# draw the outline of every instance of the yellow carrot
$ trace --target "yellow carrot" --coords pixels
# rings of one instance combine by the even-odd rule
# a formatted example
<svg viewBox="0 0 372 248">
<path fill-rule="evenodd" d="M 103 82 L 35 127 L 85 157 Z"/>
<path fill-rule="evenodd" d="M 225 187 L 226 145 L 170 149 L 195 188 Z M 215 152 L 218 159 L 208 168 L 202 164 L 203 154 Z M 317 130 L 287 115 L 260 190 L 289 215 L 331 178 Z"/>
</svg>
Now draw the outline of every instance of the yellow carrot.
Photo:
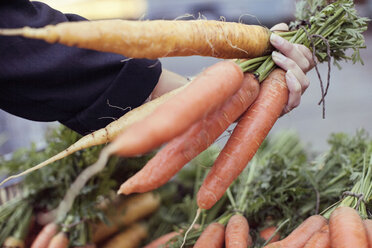
<svg viewBox="0 0 372 248">
<path fill-rule="evenodd" d="M 129 127 L 129 126 L 138 121 L 141 120 L 150 114 L 159 106 L 170 98 L 178 93 L 186 87 L 186 85 L 181 87 L 167 93 L 130 111 L 117 120 L 112 122 L 105 127 L 98 130 L 83 137 L 73 144 L 61 152 L 46 160 L 41 163 L 18 174 L 9 177 L 0 182 L 0 186 L 9 180 L 23 176 L 59 160 L 72 154 L 80 150 L 110 142 L 120 133 Z"/>
<path fill-rule="evenodd" d="M 111 225 L 106 225 L 105 223 L 101 223 L 94 228 L 93 238 L 93 242 L 96 243 L 100 242 L 118 231 L 120 227 L 127 226 L 147 216 L 155 211 L 160 205 L 160 198 L 157 194 L 151 193 L 140 194 L 130 197 L 124 200 L 124 203 L 114 207 L 114 211 L 109 211 L 108 218 Z"/>
<path fill-rule="evenodd" d="M 143 239 L 147 237 L 148 232 L 146 226 L 139 224 L 133 224 L 132 226 L 120 233 L 116 235 L 102 246 L 102 248 L 137 248 Z"/>
<path fill-rule="evenodd" d="M 151 59 L 163 57 L 201 55 L 199 56 L 210 56 L 228 59 L 231 58 L 250 58 L 260 56 L 270 51 L 269 35 L 270 31 L 265 27 L 256 25 L 249 25 L 238 23 L 207 20 L 196 20 L 186 21 L 182 20 L 172 21 L 163 20 L 143 21 L 113 20 L 100 20 L 96 21 L 66 22 L 55 25 L 49 25 L 43 28 L 36 29 L 27 27 L 19 29 L 6 29 L 0 30 L 0 35 L 21 35 L 25 37 L 40 39 L 44 40 L 50 43 L 57 43 L 100 51 L 118 53 L 130 58 L 147 58 Z"/>
</svg>

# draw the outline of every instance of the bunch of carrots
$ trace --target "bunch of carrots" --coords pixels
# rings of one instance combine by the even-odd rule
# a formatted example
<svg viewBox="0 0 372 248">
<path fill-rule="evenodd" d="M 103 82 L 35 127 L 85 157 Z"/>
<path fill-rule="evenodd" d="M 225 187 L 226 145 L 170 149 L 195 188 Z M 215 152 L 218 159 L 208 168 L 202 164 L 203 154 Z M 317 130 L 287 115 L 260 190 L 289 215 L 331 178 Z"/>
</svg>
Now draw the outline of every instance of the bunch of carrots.
<svg viewBox="0 0 372 248">
<path fill-rule="evenodd" d="M 371 232 L 372 220 L 368 219 L 362 220 L 358 212 L 354 209 L 350 207 L 338 207 L 330 216 L 329 221 L 321 215 L 314 215 L 308 218 L 289 235 L 285 238 L 279 241 L 274 242 L 264 247 L 267 248 L 282 248 L 286 247 L 301 248 L 336 248 L 353 247 L 368 248 L 372 247 L 372 234 Z"/>
<path fill-rule="evenodd" d="M 362 163 L 363 170 L 355 180 L 355 185 L 351 190 L 345 193 L 346 197 L 328 207 L 320 214 L 315 214 L 308 217 L 287 236 L 280 240 L 280 233 L 289 220 L 284 221 L 277 226 L 269 226 L 259 232 L 259 236 L 266 241 L 262 246 L 257 239 L 252 240 L 251 233 L 245 214 L 246 200 L 246 189 L 239 187 L 243 193 L 236 194 L 235 201 L 232 196 L 232 192 L 228 191 L 229 198 L 232 198 L 229 210 L 206 226 L 196 226 L 188 233 L 183 230 L 169 233 L 157 239 L 145 246 L 146 248 L 165 247 L 237 247 L 292 248 L 352 248 L 356 247 L 367 248 L 372 248 L 372 223 L 371 214 L 368 209 L 372 199 L 372 142 L 366 152 Z M 250 183 L 249 174 L 246 184 Z"/>
<path fill-rule="evenodd" d="M 299 161 L 297 157 L 303 157 L 302 148 L 298 149 L 291 149 L 294 147 L 299 148 L 298 138 L 292 134 L 286 135 L 280 135 L 280 138 L 271 139 L 265 143 L 265 148 L 260 149 L 258 153 L 250 163 L 250 167 L 245 169 L 244 171 L 227 191 L 227 196 L 224 197 L 221 206 L 221 201 L 217 204 L 212 209 L 203 211 L 201 221 L 189 228 L 185 227 L 168 233 L 155 239 L 146 246 L 147 248 L 164 247 L 224 247 L 259 247 L 263 243 L 268 244 L 280 240 L 280 232 L 288 220 L 276 226 L 275 222 L 269 218 L 258 226 L 254 225 L 252 229 L 248 222 L 249 215 L 247 211 L 251 186 L 252 185 L 256 168 L 262 165 L 263 160 L 270 160 L 277 152 L 286 157 L 288 161 Z M 196 168 L 195 178 L 194 197 L 197 197 L 197 186 L 202 180 L 204 174 L 200 172 L 203 166 L 208 167 L 213 165 L 213 161 L 220 150 L 215 147 L 202 154 L 192 161 L 190 170 Z M 188 208 L 191 216 L 194 211 L 191 205 Z M 283 147 L 282 143 L 291 144 Z M 266 214 L 261 213 L 262 217 Z"/>
<path fill-rule="evenodd" d="M 242 214 L 234 214 L 215 222 L 213 222 L 203 229 L 195 226 L 193 235 L 197 235 L 199 236 L 193 246 L 195 248 L 213 247 L 216 248 L 220 247 L 233 248 L 244 248 L 253 246 L 252 238 L 250 234 L 250 228 L 247 220 Z M 146 245 L 145 248 L 173 247 L 175 239 L 182 237 L 182 233 L 174 231 L 164 235 Z M 279 236 L 276 232 L 276 228 L 272 226 L 264 229 L 260 231 L 260 237 L 269 243 L 279 240 Z"/>
<path fill-rule="evenodd" d="M 107 243 L 116 244 L 125 244 L 119 239 L 111 240 L 116 234 L 124 235 L 124 233 L 138 234 L 138 243 L 146 237 L 147 225 L 142 225 L 143 220 L 157 210 L 160 205 L 160 197 L 152 192 L 130 196 L 119 196 L 115 194 L 115 188 L 125 175 L 131 174 L 139 170 L 145 163 L 150 155 L 139 158 L 123 159 L 111 159 L 105 170 L 91 180 L 82 191 L 66 218 L 58 222 L 48 218 L 50 211 L 54 209 L 63 198 L 66 190 L 83 168 L 88 166 L 98 158 L 101 147 L 94 147 L 83 151 L 78 154 L 57 162 L 58 166 L 45 168 L 26 176 L 18 186 L 18 194 L 13 198 L 0 205 L 0 246 L 5 248 L 42 247 L 68 245 L 68 247 L 82 247 L 95 244 L 100 248 Z M 45 136 L 49 145 L 43 152 L 34 147 L 26 150 L 21 149 L 13 153 L 11 158 L 7 159 L 0 158 L 1 168 L 5 171 L 17 171 L 21 168 L 29 168 L 36 162 L 41 161 L 70 143 L 78 140 L 81 136 L 67 128 L 61 126 Z M 1 194 L 7 194 L 5 189 Z M 124 170 L 119 168 L 124 166 Z"/>
<path fill-rule="evenodd" d="M 221 58 L 252 58 L 244 61 L 222 61 L 208 68 L 182 89 L 140 107 L 127 114 L 122 126 L 118 127 L 114 124 L 110 126 L 113 130 L 105 128 L 99 136 L 91 135 L 87 140 L 93 137 L 93 144 L 112 141 L 102 152 L 98 162 L 83 171 L 73 184 L 58 208 L 56 219 L 63 219 L 71 207 L 75 198 L 88 180 L 102 169 L 111 155 L 132 156 L 141 155 L 166 144 L 144 168 L 120 187 L 119 193 L 145 192 L 158 188 L 166 182 L 188 162 L 208 147 L 234 122 L 239 118 L 232 134 L 204 181 L 198 193 L 197 202 L 200 209 L 209 209 L 223 196 L 228 188 L 248 164 L 279 117 L 288 99 L 288 93 L 283 70 L 276 69 L 268 53 L 272 50 L 269 44 L 270 30 L 260 26 L 202 20 L 194 21 L 148 21 L 136 22 L 115 20 L 91 22 L 65 23 L 38 29 L 26 28 L 11 30 L 0 30 L 0 35 L 17 35 L 86 48 L 102 51 L 119 53 L 133 58 L 194 55 L 213 56 Z M 362 32 L 366 30 L 366 19 L 358 16 L 354 8 L 353 1 L 347 0 L 331 1 L 302 1 L 307 3 L 307 23 L 290 32 L 278 33 L 283 37 L 294 43 L 304 44 L 311 48 L 314 54 L 320 62 L 340 59 L 359 61 L 359 48 L 364 48 Z M 344 51 L 349 48 L 355 49 L 352 57 L 347 56 Z M 39 168 L 56 159 L 52 159 L 36 167 Z M 62 156 L 69 154 L 69 148 L 63 152 Z M 110 133 L 115 133 L 114 138 L 110 137 Z M 143 36 L 138 35 L 139 31 L 143 32 Z M 18 175 L 23 175 L 31 170 Z"/>
<path fill-rule="evenodd" d="M 348 192 L 346 192 L 346 197 L 323 211 L 322 215 L 314 215 L 305 220 L 303 223 L 284 239 L 265 246 L 267 248 L 293 247 L 294 248 L 347 248 L 351 247 L 372 248 L 372 220 L 367 218 L 370 216 L 367 209 L 367 204 L 369 204 L 372 198 L 372 153 L 371 146 L 367 152 L 368 156 L 363 158 L 363 171 L 354 187 Z"/>
<path fill-rule="evenodd" d="M 279 240 L 279 235 L 276 227 L 269 227 L 260 231 L 260 237 L 267 241 L 264 248 L 282 248 L 286 247 L 297 248 L 326 248 L 359 247 L 368 248 L 372 247 L 372 219 L 366 219 L 362 220 L 358 213 L 355 209 L 348 207 L 338 207 L 332 214 L 329 220 L 320 215 L 314 215 L 309 217 L 284 239 Z M 226 226 L 219 222 L 212 223 L 203 230 L 200 235 L 193 247 L 211 247 L 216 248 L 221 247 L 232 247 L 236 248 L 257 247 L 252 243 L 252 239 L 249 233 L 249 226 L 245 217 L 238 214 L 231 217 Z M 147 248 L 172 247 L 173 240 L 182 234 L 176 232 L 172 232 L 161 237 L 144 247 Z"/>
<path fill-rule="evenodd" d="M 152 193 L 146 193 L 144 194 L 140 194 L 120 202 L 111 204 L 110 208 L 106 207 L 107 218 L 105 223 L 101 221 L 97 224 L 89 223 L 92 227 L 92 233 L 88 234 L 89 238 L 87 238 L 88 242 L 85 240 L 81 240 L 84 246 L 77 246 L 75 247 L 94 248 L 98 243 L 100 247 L 110 248 L 108 247 L 122 247 L 126 245 L 130 247 L 138 247 L 139 245 L 147 235 L 148 229 L 145 224 L 140 223 L 140 221 L 155 211 L 156 211 L 160 203 L 160 198 L 156 195 Z M 65 223 L 59 224 L 52 222 L 47 224 L 38 232 L 36 237 L 32 241 L 31 248 L 66 248 L 71 246 L 70 235 L 71 228 L 78 229 L 77 224 L 68 226 L 68 219 Z M 4 246 L 12 247 L 9 242 L 12 241 L 9 239 L 4 242 Z M 113 207 L 115 211 L 112 210 Z"/>
</svg>

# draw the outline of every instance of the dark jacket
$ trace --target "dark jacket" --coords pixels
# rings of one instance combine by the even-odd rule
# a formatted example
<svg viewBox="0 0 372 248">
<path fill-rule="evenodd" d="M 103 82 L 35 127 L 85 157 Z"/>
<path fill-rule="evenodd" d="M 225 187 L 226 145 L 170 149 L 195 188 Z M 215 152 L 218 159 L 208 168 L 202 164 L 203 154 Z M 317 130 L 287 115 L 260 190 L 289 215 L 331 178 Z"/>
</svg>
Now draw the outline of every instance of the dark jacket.
<svg viewBox="0 0 372 248">
<path fill-rule="evenodd" d="M 69 47 L 57 44 L 49 44 L 43 41 L 28 39 L 20 37 L 8 37 L 0 36 L 0 108 L 12 114 L 28 119 L 38 121 L 58 121 L 81 134 L 85 134 L 103 127 L 114 119 L 118 118 L 130 109 L 141 105 L 148 97 L 154 88 L 161 73 L 161 66 L 158 60 L 133 59 L 127 60 L 124 56 L 108 53 L 103 53 L 90 50 Z M 25 0 L 0 0 L 0 28 L 14 28 L 27 26 L 34 27 L 40 27 L 61 22 L 85 20 L 84 18 L 71 14 L 63 14 L 42 3 Z"/>
</svg>

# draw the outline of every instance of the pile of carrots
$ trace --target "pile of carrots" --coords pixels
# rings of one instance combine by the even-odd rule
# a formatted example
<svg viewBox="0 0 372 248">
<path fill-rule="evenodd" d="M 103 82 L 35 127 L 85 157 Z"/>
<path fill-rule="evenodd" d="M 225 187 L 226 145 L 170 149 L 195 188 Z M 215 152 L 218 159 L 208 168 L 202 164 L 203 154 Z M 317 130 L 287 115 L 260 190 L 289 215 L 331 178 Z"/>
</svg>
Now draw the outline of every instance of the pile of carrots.
<svg viewBox="0 0 372 248">
<path fill-rule="evenodd" d="M 216 248 L 220 247 L 233 248 L 242 248 L 251 247 L 253 244 L 252 238 L 250 234 L 250 228 L 247 219 L 243 215 L 239 214 L 233 214 L 228 220 L 226 226 L 223 221 L 210 223 L 201 233 L 201 234 L 193 246 L 195 248 L 206 248 L 211 247 Z M 177 236 L 181 236 L 183 234 L 179 232 L 172 232 L 162 236 L 148 244 L 143 248 L 150 248 L 169 247 L 169 246 Z M 265 240 L 269 243 L 279 240 L 279 236 L 276 232 L 276 228 L 272 226 L 264 229 L 260 231 L 260 237 Z M 200 228 L 198 225 L 196 229 Z"/>
<path fill-rule="evenodd" d="M 288 236 L 284 239 L 267 245 L 266 248 L 279 248 L 283 247 L 302 248 L 342 248 L 347 247 L 370 248 L 372 247 L 372 220 L 368 219 L 362 220 L 358 213 L 355 209 L 348 207 L 339 207 L 333 211 L 328 222 L 324 217 L 317 215 L 312 216 L 307 219 Z"/>
<path fill-rule="evenodd" d="M 91 243 L 83 245 L 78 248 L 95 248 L 96 246 L 105 248 L 118 247 L 138 247 L 143 240 L 148 236 L 148 229 L 147 225 L 140 222 L 145 218 L 157 210 L 160 205 L 160 197 L 153 193 L 146 193 L 129 197 L 116 203 L 111 203 L 110 207 L 105 207 L 107 214 L 107 224 L 101 221 L 97 223 L 92 223 Z M 31 248 L 66 248 L 71 247 L 68 228 L 54 222 L 52 222 L 43 226 L 39 232 L 37 229 L 35 237 L 30 237 L 29 244 Z M 25 247 L 19 245 L 12 239 L 8 239 L 3 245 L 6 247 Z M 115 211 L 111 211 L 113 207 Z"/>
<path fill-rule="evenodd" d="M 372 248 L 372 220 L 368 219 L 362 220 L 357 211 L 350 207 L 338 207 L 331 215 L 329 220 L 320 215 L 313 215 L 309 217 L 288 235 L 283 239 L 279 240 L 280 237 L 276 227 L 267 227 L 260 232 L 260 237 L 265 240 L 267 244 L 264 248 L 355 248 Z M 214 222 L 208 225 L 202 232 L 193 247 L 196 248 L 237 248 L 256 247 L 252 242 L 249 226 L 245 217 L 239 214 L 235 214 L 229 220 L 226 226 L 218 222 Z M 144 248 L 150 248 L 169 247 L 176 236 L 181 234 L 176 232 L 172 232 L 159 238 L 146 246 Z"/>
</svg>

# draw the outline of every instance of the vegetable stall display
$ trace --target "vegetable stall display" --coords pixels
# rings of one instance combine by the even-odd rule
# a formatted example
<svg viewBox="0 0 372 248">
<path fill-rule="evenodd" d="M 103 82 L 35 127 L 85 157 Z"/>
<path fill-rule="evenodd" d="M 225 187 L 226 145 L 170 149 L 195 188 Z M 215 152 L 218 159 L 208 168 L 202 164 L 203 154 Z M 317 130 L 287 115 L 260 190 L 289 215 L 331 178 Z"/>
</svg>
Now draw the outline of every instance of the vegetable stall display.
<svg viewBox="0 0 372 248">
<path fill-rule="evenodd" d="M 185 236 L 186 225 L 178 234 L 168 239 L 165 247 L 191 247 L 197 243 L 203 232 L 208 230 L 209 224 L 218 225 L 225 230 L 225 242 L 220 243 L 226 247 L 228 242 L 227 231 L 229 221 L 233 216 L 240 215 L 247 219 L 249 224 L 249 231 L 240 234 L 240 240 L 248 240 L 249 247 L 263 247 L 267 248 L 290 247 L 371 247 L 370 236 L 368 226 L 372 217 L 371 211 L 372 207 L 372 140 L 365 132 L 360 131 L 354 137 L 341 133 L 332 135 L 329 140 L 331 147 L 327 152 L 314 157 L 309 150 L 305 150 L 296 136 L 291 133 L 282 133 L 266 141 L 245 170 L 231 186 L 222 200 L 223 206 L 215 206 L 210 210 L 202 211 L 202 217 L 197 226 Z M 260 232 L 267 228 L 276 230 L 267 238 L 262 239 Z M 203 176 L 195 181 L 200 184 Z M 280 240 L 274 237 L 280 235 Z M 308 156 L 313 158 L 308 161 Z"/>
<path fill-rule="evenodd" d="M 26 224 L 15 227 L 27 205 L 35 205 L 48 210 L 39 218 L 45 223 L 53 222 L 59 225 L 54 237 L 66 240 L 73 244 L 86 245 L 93 241 L 89 230 L 91 221 L 103 220 L 102 213 L 95 205 L 88 211 L 82 211 L 82 204 L 92 205 L 99 196 L 107 199 L 119 180 L 111 180 L 118 170 L 112 158 L 116 155 L 127 157 L 142 155 L 158 149 L 165 144 L 143 168 L 129 179 L 120 187 L 119 192 L 126 194 L 156 190 L 166 183 L 188 163 L 194 159 L 206 149 L 237 119 L 237 124 L 222 151 L 218 154 L 213 166 L 202 175 L 198 175 L 199 182 L 193 189 L 192 202 L 197 203 L 198 215 L 212 212 L 208 227 L 225 226 L 237 211 L 249 218 L 253 212 L 264 207 L 280 208 L 286 216 L 296 208 L 284 207 L 284 198 L 265 206 L 264 201 L 252 206 L 249 201 L 257 198 L 246 185 L 253 180 L 252 176 L 247 176 L 244 171 L 255 174 L 250 168 L 259 166 L 255 158 L 267 135 L 281 114 L 288 99 L 288 92 L 285 81 L 284 71 L 276 68 L 269 53 L 273 49 L 269 44 L 270 31 L 264 27 L 234 23 L 201 20 L 191 21 L 113 21 L 65 23 L 38 29 L 25 28 L 10 30 L 0 30 L 0 35 L 21 35 L 31 38 L 43 39 L 49 42 L 118 53 L 135 58 L 154 58 L 170 56 L 204 55 L 238 60 L 220 62 L 208 68 L 187 85 L 129 112 L 120 119 L 93 134 L 73 140 L 76 144 L 66 144 L 57 155 L 48 153 L 50 158 L 32 168 L 29 164 L 12 168 L 11 172 L 22 172 L 5 180 L 1 184 L 15 177 L 26 176 L 25 184 L 32 185 L 23 198 L 0 207 L 0 220 L 11 220 L 12 226 L 6 226 L 0 222 L 7 232 L 0 232 L 0 242 L 4 242 L 13 233 L 19 232 L 31 222 L 31 217 L 23 220 Z M 360 62 L 359 49 L 365 47 L 362 32 L 366 31 L 368 19 L 357 16 L 352 0 L 331 1 L 312 0 L 298 2 L 297 20 L 291 24 L 291 31 L 276 33 L 293 43 L 305 45 L 312 50 L 314 61 L 330 63 L 332 58 L 336 64 L 341 60 Z M 60 159 L 82 149 L 108 142 L 112 142 L 98 151 L 100 155 L 92 166 L 92 159 L 81 162 L 72 160 L 69 164 L 78 164 L 71 168 L 65 165 L 67 179 L 57 174 L 58 168 L 29 173 L 45 166 Z M 183 235 L 183 242 L 174 244 L 191 246 L 198 243 L 197 239 L 206 227 L 203 221 L 200 228 L 185 229 L 173 238 Z M 307 205 L 297 219 L 277 217 L 276 222 L 281 219 L 282 223 L 305 221 L 304 216 L 310 217 L 310 210 Z M 51 189 L 53 201 L 38 203 L 42 193 L 53 186 L 57 189 L 55 195 Z M 310 183 L 319 199 L 316 203 L 316 210 L 321 207 L 322 194 L 314 177 Z M 329 84 L 322 92 L 320 103 L 324 104 Z M 326 196 L 340 195 L 343 191 L 338 188 L 336 192 L 327 192 Z M 316 230 L 308 235 L 308 239 L 325 225 L 318 225 Z M 327 173 L 308 171 L 324 178 Z M 348 48 L 355 50 L 351 56 L 345 54 Z M 45 182 L 39 187 L 34 183 L 38 180 Z M 367 186 L 363 192 L 368 195 L 371 190 Z M 309 195 L 307 186 L 302 191 Z M 154 32 L 156 28 L 167 33 Z M 256 239 L 256 235 L 251 240 L 256 245 Z M 332 238 L 332 227 L 328 230 Z M 344 179 L 341 174 L 335 178 Z M 306 244 L 306 238 L 299 247 Z M 242 176 L 244 184 L 239 184 Z M 122 176 L 121 181 L 129 175 Z M 271 219 L 276 216 L 265 216 Z M 326 204 L 331 204 L 328 198 Z M 249 237 L 244 239 L 249 243 Z"/>
<path fill-rule="evenodd" d="M 74 203 L 67 216 L 59 221 L 53 221 L 53 211 L 63 199 L 65 193 L 70 185 L 84 168 L 88 167 L 98 156 L 103 146 L 96 146 L 82 151 L 64 159 L 56 162 L 56 166 L 47 167 L 25 176 L 19 186 L 20 194 L 0 206 L 0 244 L 5 246 L 29 247 L 36 248 L 48 247 L 52 240 L 68 240 L 68 247 L 81 247 L 92 244 L 103 245 L 109 238 L 122 231 L 128 230 L 136 224 L 143 226 L 141 222 L 158 209 L 161 203 L 159 195 L 151 192 L 129 197 L 116 197 L 114 189 L 121 181 L 123 177 L 127 177 L 137 171 L 152 155 L 145 156 L 137 159 L 130 159 L 112 158 L 104 170 L 88 181 Z M 11 159 L 0 158 L 1 172 L 10 173 L 31 167 L 35 163 L 40 162 L 65 146 L 75 142 L 82 137 L 78 134 L 64 127 L 60 127 L 47 134 L 46 139 L 48 146 L 41 152 L 34 146 L 27 150 L 22 149 L 14 153 Z M 146 235 L 141 235 L 141 240 L 145 239 Z"/>
<path fill-rule="evenodd" d="M 274 236 L 280 235 L 285 242 L 298 242 L 296 233 L 305 231 L 293 231 L 311 216 L 325 216 L 309 218 L 319 219 L 319 225 L 303 239 L 302 244 L 311 242 L 313 236 L 323 234 L 324 225 L 332 212 L 338 206 L 358 208 L 365 223 L 371 218 L 372 196 L 371 182 L 372 162 L 372 141 L 366 133 L 361 131 L 354 136 L 339 133 L 329 138 L 330 150 L 316 156 L 302 144 L 298 137 L 292 132 L 283 132 L 266 140 L 252 160 L 218 203 L 209 210 L 203 210 L 201 218 L 186 237 L 185 247 L 192 247 L 206 227 L 213 223 L 224 227 L 222 244 L 231 238 L 227 236 L 230 220 L 246 218 L 249 228 L 239 228 L 239 236 L 233 239 L 249 243 L 254 247 L 263 247 L 265 243 L 274 247 L 280 244 L 273 242 Z M 113 237 L 107 244 L 116 242 L 117 246 L 124 245 L 124 241 L 119 238 L 119 232 L 124 238 L 128 232 L 137 238 L 137 231 L 143 245 L 160 237 L 168 233 L 165 237 L 168 247 L 180 247 L 185 237 L 186 230 L 197 209 L 196 199 L 199 186 L 220 152 L 219 148 L 211 147 L 193 160 L 189 166 L 180 171 L 175 179 L 157 190 L 157 195 L 161 196 L 161 206 L 158 196 L 150 196 L 155 193 L 147 193 L 124 199 L 124 208 L 117 206 L 122 203 L 109 200 L 116 184 L 109 184 L 101 179 L 104 172 L 108 177 L 108 169 L 118 168 L 111 176 L 126 168 L 126 174 L 132 174 L 145 164 L 148 159 L 138 158 L 133 167 L 129 161 L 112 164 L 90 181 L 79 195 L 67 218 L 57 223 L 47 224 L 41 232 L 34 236 L 35 242 L 50 243 L 53 237 L 68 237 L 71 247 L 94 244 L 105 248 L 107 237 Z M 60 177 L 53 187 L 48 180 L 63 169 L 65 176 L 74 178 L 79 173 L 69 168 L 81 158 L 74 155 L 67 161 L 62 160 L 58 167 L 48 167 L 29 175 L 24 184 L 26 188 L 21 199 L 15 199 L 0 207 L 1 226 L 0 238 L 11 237 L 23 230 L 23 235 L 27 241 L 33 232 L 29 223 L 24 225 L 17 225 L 24 217 L 16 213 L 25 210 L 14 203 L 21 203 L 40 221 L 46 210 L 51 210 L 63 199 L 63 193 L 69 188 Z M 33 161 L 25 160 L 37 156 L 40 161 L 40 152 L 31 151 L 21 160 L 17 156 L 1 165 L 11 168 L 16 164 L 31 166 Z M 60 138 L 72 137 L 79 138 L 71 131 L 62 129 L 58 139 L 54 138 L 50 141 L 62 143 Z M 61 192 L 53 197 L 45 193 L 46 185 Z M 261 231 L 267 228 L 275 230 L 269 237 L 261 238 Z M 98 157 L 99 153 L 96 148 L 95 156 L 90 149 L 84 152 L 86 156 Z M 32 189 L 36 183 L 39 188 L 32 194 L 27 193 L 27 188 Z M 362 192 L 364 201 L 358 201 Z M 146 216 L 146 222 L 137 223 Z M 40 207 L 49 202 L 46 209 Z M 101 219 L 109 224 L 99 223 Z M 343 199 L 339 200 L 342 195 L 346 195 Z M 36 243 L 36 247 L 44 247 Z M 133 222 L 137 222 L 132 229 Z M 127 170 L 132 167 L 132 171 Z"/>
<path fill-rule="evenodd" d="M 312 49 L 319 62 L 330 61 L 332 56 L 336 61 L 343 59 L 347 60 L 360 61 L 359 48 L 364 47 L 364 40 L 361 33 L 366 30 L 366 23 L 367 19 L 359 17 L 354 9 L 353 2 L 348 0 L 340 0 L 327 5 L 326 1 L 318 0 L 314 1 L 305 1 L 301 3 L 302 13 L 298 15 L 299 20 L 295 24 L 296 31 L 277 33 L 283 37 L 294 43 L 304 44 Z M 70 192 L 66 197 L 65 206 L 61 206 L 59 211 L 61 215 L 70 207 L 71 203 L 86 181 L 81 179 L 89 178 L 102 168 L 111 154 L 136 155 L 145 153 L 174 138 L 182 133 L 203 115 L 197 114 L 197 108 L 184 108 L 171 111 L 165 102 L 147 117 L 124 130 L 103 152 L 101 158 L 97 164 L 79 178 L 80 182 L 73 185 Z M 238 159 L 240 169 L 224 183 L 220 190 L 222 194 L 249 161 L 280 115 L 288 96 L 285 87 L 280 94 L 276 89 L 269 93 L 270 97 L 265 96 L 266 87 L 261 87 L 260 94 L 265 95 L 257 98 L 257 104 L 263 97 L 264 104 L 271 99 L 283 99 L 283 102 L 274 101 L 269 105 L 272 110 L 274 105 L 279 107 L 274 112 L 269 114 L 267 110 L 258 111 L 265 116 L 248 121 L 242 117 L 235 132 L 226 147 L 226 151 L 233 144 L 233 140 L 240 139 L 245 143 L 247 147 L 252 147 L 252 152 L 244 152 L 246 159 Z M 105 51 L 106 47 L 115 48 L 115 44 L 121 40 L 115 29 L 114 34 L 98 35 L 92 31 L 92 38 L 88 34 L 66 31 L 70 25 L 72 30 L 76 26 L 82 23 L 69 23 L 48 27 L 44 29 L 34 29 L 26 28 L 18 30 L 2 30 L 1 33 L 5 35 L 19 35 L 24 33 L 28 38 L 35 34 L 34 38 L 53 37 L 50 42 L 63 42 L 63 32 L 67 33 L 66 40 L 74 39 L 72 43 L 64 42 L 68 45 L 80 44 L 80 47 L 95 48 L 90 44 L 98 44 L 95 49 Z M 238 63 L 244 72 L 252 71 L 259 82 L 263 82 L 275 66 L 270 56 L 265 56 Z M 200 194 L 199 208 L 209 208 L 221 197 L 221 193 L 210 192 L 210 190 L 219 178 L 212 175 L 207 178 L 206 184 L 202 186 Z M 149 123 L 162 118 L 161 112 L 167 112 L 167 116 L 181 116 L 168 124 L 162 121 L 160 125 L 153 125 L 151 129 L 141 129 L 140 134 L 147 130 L 153 137 L 135 135 L 140 127 L 149 127 Z M 203 78 L 205 73 L 198 76 L 196 81 L 191 84 L 168 101 L 177 102 L 177 98 L 182 96 L 186 97 L 191 92 L 190 88 L 199 82 L 209 81 Z M 252 133 L 248 130 L 256 125 L 262 134 L 254 138 L 245 139 Z M 195 116 L 179 127 L 177 123 L 183 123 L 183 117 L 195 112 Z M 266 37 L 261 41 L 258 36 L 254 39 L 261 44 L 267 44 L 270 32 L 266 32 Z M 208 194 L 213 201 L 210 205 L 204 203 L 202 194 Z M 355 49 L 351 58 L 345 54 L 345 50 L 349 48 Z M 281 76 L 271 76 L 277 81 L 285 81 L 283 72 Z M 98 34 L 108 29 L 101 30 L 102 23 L 97 22 Z M 201 111 L 205 114 L 209 113 L 212 109 L 202 107 Z M 241 46 L 237 44 L 232 44 L 231 49 L 239 50 Z M 221 158 L 221 168 L 230 163 Z M 164 133 L 160 131 L 163 126 L 165 131 L 168 125 L 174 125 Z M 323 105 L 327 89 L 321 93 Z M 254 108 L 258 106 L 255 101 L 251 111 L 256 112 Z M 248 47 L 244 50 L 249 54 L 252 47 Z M 226 40 L 226 35 L 215 36 Z M 208 93 L 199 99 L 208 99 Z M 231 94 L 224 97 L 221 101 L 226 101 Z M 264 118 L 273 118 L 271 122 L 267 122 Z M 88 23 L 90 28 L 94 27 L 95 23 Z M 233 73 L 226 78 L 236 78 Z M 204 26 L 205 21 L 200 21 L 199 25 Z M 239 137 L 238 133 L 245 134 L 245 137 Z M 154 38 L 153 44 L 160 40 Z M 265 53 L 268 46 L 260 52 Z M 222 102 L 216 101 L 216 107 Z M 247 121 L 246 128 L 242 127 Z M 306 25 L 299 25 L 300 21 Z M 272 81 L 270 76 L 267 81 Z M 272 87 L 267 87 L 269 92 Z M 245 113 L 249 116 L 249 110 Z M 167 132 L 174 129 L 177 131 Z M 123 26 L 128 22 L 124 21 Z M 200 36 L 204 37 L 201 31 Z M 278 71 L 273 74 L 280 74 Z M 190 25 L 195 25 L 193 21 Z M 135 146 L 137 150 L 132 150 Z M 80 43 L 78 41 L 83 38 Z"/>
</svg>

